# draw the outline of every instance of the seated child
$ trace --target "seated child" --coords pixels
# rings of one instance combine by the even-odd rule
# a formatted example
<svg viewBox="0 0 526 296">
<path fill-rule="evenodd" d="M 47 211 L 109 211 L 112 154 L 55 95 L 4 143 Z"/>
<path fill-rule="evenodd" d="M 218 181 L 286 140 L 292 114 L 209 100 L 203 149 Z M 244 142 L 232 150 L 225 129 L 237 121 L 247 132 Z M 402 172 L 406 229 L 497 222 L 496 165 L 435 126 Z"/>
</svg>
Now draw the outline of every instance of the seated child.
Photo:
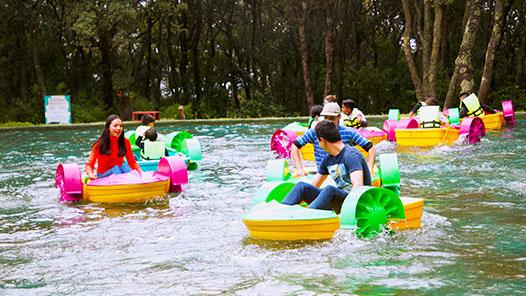
<svg viewBox="0 0 526 296">
<path fill-rule="evenodd" d="M 163 141 L 157 141 L 158 137 L 157 131 L 153 128 L 150 128 L 144 132 L 144 136 L 145 140 L 143 142 L 143 137 L 138 137 L 136 141 L 136 145 L 141 149 L 141 158 L 144 160 L 155 160 L 159 159 L 164 156 L 168 156 L 168 152 Z"/>
<path fill-rule="evenodd" d="M 432 103 L 430 104 L 438 105 L 438 101 L 436 100 L 434 96 L 428 95 L 424 101 L 418 101 L 409 112 L 408 117 L 411 118 L 415 116 L 420 108 L 420 107 L 425 106 L 427 106 L 427 102 Z"/>
<path fill-rule="evenodd" d="M 145 131 L 149 129 L 154 127 L 155 122 L 155 118 L 150 115 L 146 114 L 142 116 L 141 121 L 141 125 L 136 128 L 135 136 L 136 138 L 136 142 L 139 137 L 142 137 L 142 140 L 144 140 L 144 135 Z M 164 139 L 163 135 L 159 134 L 158 133 L 158 137 L 160 141 L 164 141 Z"/>
<path fill-rule="evenodd" d="M 135 131 L 136 136 L 136 140 L 139 136 L 144 136 L 144 132 L 149 129 L 153 127 L 155 122 L 155 118 L 153 116 L 146 114 L 142 116 L 141 121 L 141 125 L 136 128 L 136 133 Z"/>
<path fill-rule="evenodd" d="M 449 126 L 449 121 L 440 110 L 439 103 L 434 97 L 428 97 L 421 105 L 421 106 L 417 108 L 417 117 L 419 120 L 421 128 L 438 128 L 442 125 Z"/>
<path fill-rule="evenodd" d="M 368 123 L 362 111 L 361 111 L 356 107 L 356 103 L 351 99 L 347 99 L 342 102 L 342 115 L 340 119 L 340 123 L 338 124 L 348 127 L 358 128 L 367 127 Z"/>
<path fill-rule="evenodd" d="M 323 108 L 324 107 L 318 104 L 312 106 L 310 112 L 310 116 L 308 124 L 308 128 L 315 128 L 316 124 L 320 121 L 323 120 L 323 116 L 320 116 L 320 114 Z"/>
<path fill-rule="evenodd" d="M 459 99 L 460 103 L 459 109 L 460 111 L 460 117 L 473 116 L 481 116 L 486 113 L 493 114 L 497 112 L 489 106 L 485 104 L 481 104 L 475 94 L 470 94 L 462 92 Z"/>
</svg>

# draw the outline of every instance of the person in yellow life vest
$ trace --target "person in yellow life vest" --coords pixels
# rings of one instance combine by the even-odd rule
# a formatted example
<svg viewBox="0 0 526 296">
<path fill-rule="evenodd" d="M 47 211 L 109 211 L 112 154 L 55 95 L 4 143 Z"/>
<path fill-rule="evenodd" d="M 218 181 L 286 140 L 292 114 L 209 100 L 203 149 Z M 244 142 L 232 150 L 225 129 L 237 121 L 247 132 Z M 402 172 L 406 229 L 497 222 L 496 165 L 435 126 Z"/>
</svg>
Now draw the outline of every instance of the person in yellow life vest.
<svg viewBox="0 0 526 296">
<path fill-rule="evenodd" d="M 165 147 L 165 143 L 162 141 L 157 141 L 158 137 L 158 133 L 154 128 L 150 128 L 144 132 L 144 142 L 142 137 L 137 138 L 136 144 L 141 150 L 141 158 L 144 160 L 158 160 L 164 156 L 168 156 L 168 152 Z"/>
<path fill-rule="evenodd" d="M 418 104 L 416 110 L 412 111 L 413 115 L 416 111 L 416 116 L 420 123 L 420 128 L 438 128 L 444 125 L 448 126 L 449 122 L 442 112 L 440 112 L 440 106 L 439 108 L 440 103 L 432 96 L 428 96 L 426 100 Z"/>
<path fill-rule="evenodd" d="M 409 112 L 408 117 L 411 118 L 417 115 L 418 110 L 419 110 L 421 107 L 429 105 L 425 102 L 427 102 L 431 103 L 431 105 L 438 105 L 438 102 L 434 96 L 430 95 L 428 95 L 424 101 L 418 101 Z"/>
<path fill-rule="evenodd" d="M 481 104 L 475 94 L 470 94 L 466 92 L 461 93 L 459 98 L 460 104 L 459 108 L 460 112 L 460 117 L 482 116 L 487 113 L 492 114 L 497 113 L 494 109 L 489 106 L 485 104 Z"/>
<path fill-rule="evenodd" d="M 360 128 L 367 127 L 368 123 L 362 111 L 361 111 L 356 107 L 356 103 L 351 99 L 347 99 L 342 102 L 342 113 L 339 124 L 348 127 L 352 127 L 357 129 Z"/>
</svg>

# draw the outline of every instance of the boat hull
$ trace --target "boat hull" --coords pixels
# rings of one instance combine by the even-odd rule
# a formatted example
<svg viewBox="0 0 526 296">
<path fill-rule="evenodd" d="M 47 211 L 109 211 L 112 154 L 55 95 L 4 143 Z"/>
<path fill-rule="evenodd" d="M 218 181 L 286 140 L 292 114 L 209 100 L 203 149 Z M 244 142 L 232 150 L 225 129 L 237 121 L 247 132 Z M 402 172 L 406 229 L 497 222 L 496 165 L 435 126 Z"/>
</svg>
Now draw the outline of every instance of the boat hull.
<svg viewBox="0 0 526 296">
<path fill-rule="evenodd" d="M 111 185 L 103 186 L 97 186 L 83 185 L 83 199 L 93 202 L 102 203 L 144 203 L 156 199 L 164 197 L 169 192 L 170 184 L 169 179 L 164 181 L 154 182 L 146 184 Z"/>
</svg>

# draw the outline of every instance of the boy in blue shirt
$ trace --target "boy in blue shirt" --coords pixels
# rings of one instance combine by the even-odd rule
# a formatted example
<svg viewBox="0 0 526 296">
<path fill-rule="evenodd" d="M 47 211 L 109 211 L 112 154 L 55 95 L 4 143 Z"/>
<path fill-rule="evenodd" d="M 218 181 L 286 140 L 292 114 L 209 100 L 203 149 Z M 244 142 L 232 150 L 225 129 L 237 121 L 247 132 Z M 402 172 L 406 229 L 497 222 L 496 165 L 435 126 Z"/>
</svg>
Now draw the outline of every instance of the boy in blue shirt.
<svg viewBox="0 0 526 296">
<path fill-rule="evenodd" d="M 338 124 L 340 119 L 341 113 L 339 105 L 333 101 L 329 103 L 325 104 L 321 113 L 325 120 L 333 122 L 337 127 L 343 143 L 348 144 L 352 146 L 357 145 L 361 146 L 364 150 L 368 152 L 367 162 L 370 171 L 372 170 L 374 163 L 376 152 L 374 145 L 367 139 L 363 137 L 354 129 L 349 127 L 345 127 Z M 322 159 L 327 153 L 320 145 L 314 129 L 309 129 L 299 138 L 297 138 L 291 148 L 291 156 L 296 168 L 296 175 L 300 177 L 305 176 L 299 150 L 306 144 L 311 143 L 314 145 L 314 154 L 317 166 L 319 168 Z"/>
<path fill-rule="evenodd" d="M 371 175 L 367 164 L 362 154 L 355 148 L 344 144 L 338 131 L 338 127 L 330 121 L 324 120 L 316 126 L 315 131 L 321 147 L 328 153 L 321 162 L 317 173 L 310 184 L 305 182 L 298 182 L 291 191 L 285 198 L 282 203 L 288 205 L 300 204 L 303 200 L 309 204 L 309 208 L 330 210 L 331 208 L 338 214 L 346 197 L 352 188 L 365 185 L 371 185 Z M 326 179 L 329 174 L 338 186 L 336 187 L 330 185 L 322 189 L 319 188 Z"/>
</svg>

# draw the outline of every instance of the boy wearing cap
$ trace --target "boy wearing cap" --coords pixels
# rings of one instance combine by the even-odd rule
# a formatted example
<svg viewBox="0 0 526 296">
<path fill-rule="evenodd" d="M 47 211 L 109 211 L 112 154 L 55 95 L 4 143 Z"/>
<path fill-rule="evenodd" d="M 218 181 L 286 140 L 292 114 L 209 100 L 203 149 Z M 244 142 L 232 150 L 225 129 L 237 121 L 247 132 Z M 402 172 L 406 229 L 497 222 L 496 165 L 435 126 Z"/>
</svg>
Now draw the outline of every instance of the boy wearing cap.
<svg viewBox="0 0 526 296">
<path fill-rule="evenodd" d="M 328 153 L 321 162 L 317 173 L 310 184 L 305 182 L 298 182 L 291 191 L 285 198 L 282 203 L 288 205 L 300 204 L 303 200 L 309 204 L 309 208 L 330 210 L 331 209 L 339 213 L 342 205 L 350 190 L 356 187 L 366 185 L 371 185 L 371 176 L 368 165 L 360 152 L 355 148 L 344 144 L 340 136 L 337 126 L 331 121 L 323 120 L 315 127 L 315 132 L 321 147 Z M 332 177 L 337 185 L 337 187 L 330 185 L 322 189 L 319 188 L 329 174 Z"/>
<path fill-rule="evenodd" d="M 336 102 L 326 103 L 320 115 L 324 116 L 324 119 L 333 122 L 337 127 L 342 140 L 344 143 L 352 146 L 357 145 L 361 146 L 364 150 L 368 152 L 367 161 L 370 171 L 371 171 L 374 164 L 375 156 L 376 152 L 373 143 L 361 136 L 355 129 L 342 126 L 338 124 L 341 115 L 341 111 L 339 106 Z M 295 140 L 291 148 L 291 155 L 296 168 L 296 172 L 297 176 L 305 176 L 299 150 L 305 145 L 309 143 L 314 144 L 314 154 L 316 161 L 317 167 L 319 167 L 322 160 L 327 154 L 320 145 L 314 129 L 309 129 L 299 138 Z"/>
</svg>

